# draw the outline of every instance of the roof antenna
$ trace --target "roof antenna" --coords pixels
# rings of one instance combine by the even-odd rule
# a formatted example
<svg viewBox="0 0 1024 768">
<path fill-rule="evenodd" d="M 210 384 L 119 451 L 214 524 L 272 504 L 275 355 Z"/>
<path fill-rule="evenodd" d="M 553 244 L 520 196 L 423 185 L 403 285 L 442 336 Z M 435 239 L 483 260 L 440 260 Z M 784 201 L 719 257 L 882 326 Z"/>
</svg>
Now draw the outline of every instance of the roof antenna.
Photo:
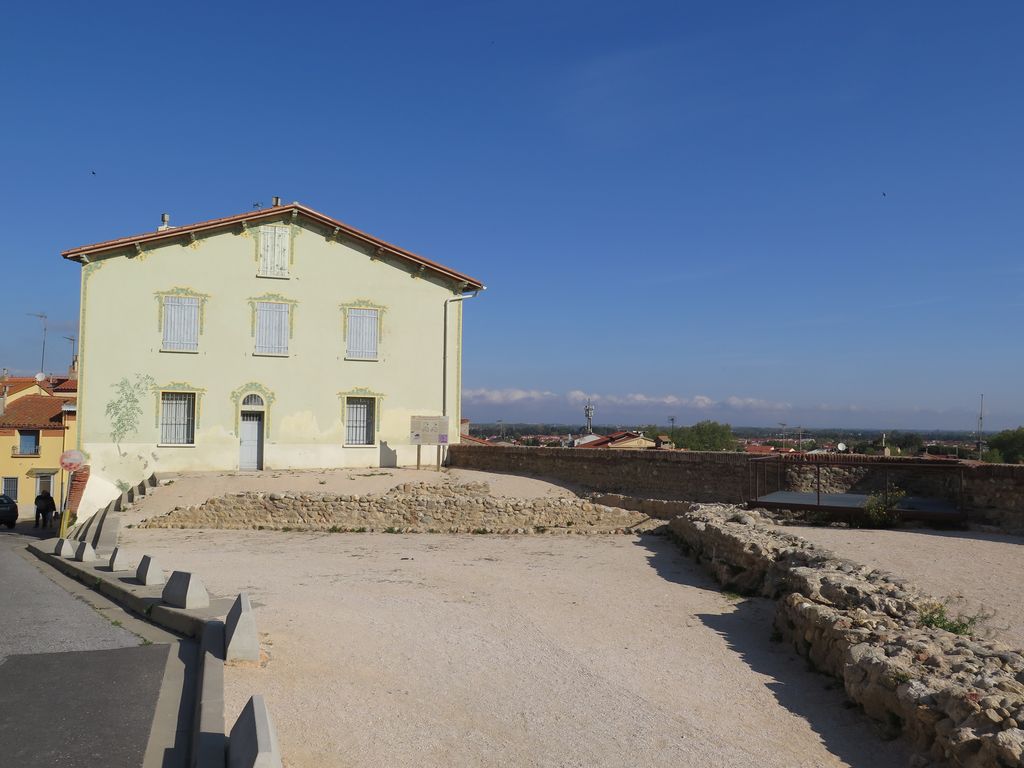
<svg viewBox="0 0 1024 768">
<path fill-rule="evenodd" d="M 254 209 L 258 209 L 262 207 L 262 203 L 258 201 L 254 201 L 252 204 L 252 208 Z"/>
</svg>

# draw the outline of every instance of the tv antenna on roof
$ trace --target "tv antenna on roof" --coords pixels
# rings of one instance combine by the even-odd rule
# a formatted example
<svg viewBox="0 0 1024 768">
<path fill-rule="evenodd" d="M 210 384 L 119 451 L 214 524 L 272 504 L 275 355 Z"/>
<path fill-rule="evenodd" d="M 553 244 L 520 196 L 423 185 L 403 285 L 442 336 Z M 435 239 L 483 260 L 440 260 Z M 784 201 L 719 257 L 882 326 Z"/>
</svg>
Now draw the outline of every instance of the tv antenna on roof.
<svg viewBox="0 0 1024 768">
<path fill-rule="evenodd" d="M 40 372 L 45 375 L 45 351 L 47 328 L 47 315 L 44 313 L 34 313 L 30 312 L 25 314 L 27 315 L 39 318 L 42 322 L 43 333 Z"/>
</svg>

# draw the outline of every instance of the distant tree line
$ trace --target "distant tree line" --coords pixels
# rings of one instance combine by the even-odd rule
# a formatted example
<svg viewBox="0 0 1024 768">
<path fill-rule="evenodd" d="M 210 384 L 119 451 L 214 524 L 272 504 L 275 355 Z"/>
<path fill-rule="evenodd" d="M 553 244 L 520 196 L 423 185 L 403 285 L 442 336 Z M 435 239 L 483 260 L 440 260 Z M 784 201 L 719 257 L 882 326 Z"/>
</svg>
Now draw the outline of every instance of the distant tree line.
<svg viewBox="0 0 1024 768">
<path fill-rule="evenodd" d="M 705 420 L 690 426 L 678 427 L 674 429 L 665 429 L 656 425 L 649 425 L 643 428 L 644 434 L 651 439 L 655 439 L 660 435 L 667 435 L 675 447 L 695 451 L 739 451 L 739 445 L 730 425 L 709 420 Z"/>
</svg>

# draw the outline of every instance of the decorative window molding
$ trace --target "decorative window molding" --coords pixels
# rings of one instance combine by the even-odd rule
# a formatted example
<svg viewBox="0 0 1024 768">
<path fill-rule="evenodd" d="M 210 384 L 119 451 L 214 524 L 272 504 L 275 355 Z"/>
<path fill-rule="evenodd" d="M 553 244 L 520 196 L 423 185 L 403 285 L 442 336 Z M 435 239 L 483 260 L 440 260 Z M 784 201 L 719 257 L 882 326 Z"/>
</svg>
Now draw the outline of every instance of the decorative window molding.
<svg viewBox="0 0 1024 768">
<path fill-rule="evenodd" d="M 172 382 L 163 385 L 154 384 L 151 388 L 155 396 L 155 425 L 159 430 L 162 407 L 162 394 L 172 392 L 195 394 L 195 413 L 194 422 L 195 430 L 198 431 L 200 426 L 202 399 L 206 392 L 205 388 L 198 387 L 187 382 Z"/>
<path fill-rule="evenodd" d="M 249 382 L 230 392 L 230 398 L 234 406 L 235 419 L 234 424 L 235 435 L 239 435 L 240 421 L 240 413 L 243 408 L 242 403 L 246 396 L 253 394 L 260 396 L 263 400 L 264 424 L 264 431 L 265 439 L 270 439 L 271 431 L 271 406 L 276 398 L 275 393 L 264 385 L 257 382 Z"/>
<path fill-rule="evenodd" d="M 158 306 L 158 333 L 163 334 L 164 328 L 165 306 L 167 298 L 188 298 L 195 299 L 199 305 L 198 316 L 198 332 L 200 336 L 204 333 L 205 323 L 205 308 L 210 295 L 198 292 L 188 287 L 175 287 L 165 291 L 159 291 L 154 293 Z"/>
<path fill-rule="evenodd" d="M 256 331 L 257 305 L 262 302 L 284 304 L 289 305 L 289 339 L 293 338 L 294 330 L 294 325 L 295 309 L 299 302 L 275 293 L 267 293 L 260 296 L 252 297 L 248 298 L 250 313 L 251 329 L 250 327 L 251 336 L 255 339 Z"/>
<path fill-rule="evenodd" d="M 371 398 L 375 400 L 374 407 L 375 433 L 380 431 L 381 421 L 382 402 L 385 396 L 383 393 L 376 392 L 364 387 L 358 387 L 347 391 L 338 392 L 337 394 L 340 399 L 341 414 L 343 429 L 345 428 L 346 412 L 346 400 L 349 398 Z"/>
<path fill-rule="evenodd" d="M 384 315 L 389 308 L 366 299 L 356 299 L 351 301 L 344 302 L 339 305 L 342 317 L 342 337 L 344 346 L 343 355 L 345 359 L 356 360 L 380 360 L 380 347 L 384 337 Z M 372 357 L 350 356 L 348 347 L 349 343 L 349 311 L 353 309 L 360 309 L 375 310 L 377 314 L 376 343 L 377 347 L 376 354 Z"/>
</svg>

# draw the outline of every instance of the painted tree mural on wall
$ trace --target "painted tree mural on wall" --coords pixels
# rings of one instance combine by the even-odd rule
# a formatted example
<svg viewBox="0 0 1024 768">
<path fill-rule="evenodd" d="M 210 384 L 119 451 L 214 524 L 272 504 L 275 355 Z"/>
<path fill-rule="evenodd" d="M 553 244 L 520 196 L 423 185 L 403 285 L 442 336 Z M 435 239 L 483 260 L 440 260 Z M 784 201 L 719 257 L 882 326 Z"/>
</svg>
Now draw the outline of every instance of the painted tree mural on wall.
<svg viewBox="0 0 1024 768">
<path fill-rule="evenodd" d="M 155 380 L 149 375 L 135 374 L 134 383 L 124 376 L 114 387 L 117 395 L 106 404 L 106 414 L 110 423 L 110 436 L 118 451 L 119 455 L 124 456 L 120 446 L 122 440 L 137 433 L 142 410 L 142 400 L 155 384 Z"/>
</svg>

